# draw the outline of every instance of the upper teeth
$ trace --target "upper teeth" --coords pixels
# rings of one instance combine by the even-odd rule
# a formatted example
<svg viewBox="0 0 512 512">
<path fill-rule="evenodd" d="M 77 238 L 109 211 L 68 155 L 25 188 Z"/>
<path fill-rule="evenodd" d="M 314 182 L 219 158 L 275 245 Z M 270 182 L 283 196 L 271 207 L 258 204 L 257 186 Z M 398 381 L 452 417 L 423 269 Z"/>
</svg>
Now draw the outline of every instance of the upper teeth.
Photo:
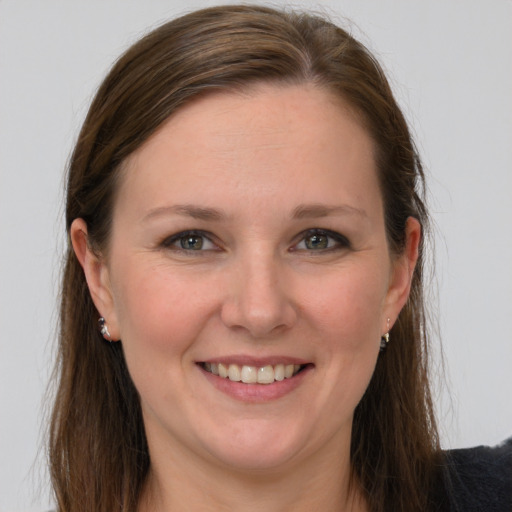
<svg viewBox="0 0 512 512">
<path fill-rule="evenodd" d="M 242 382 L 249 384 L 253 383 L 266 384 L 270 384 L 276 381 L 281 381 L 286 378 L 290 378 L 299 371 L 301 365 L 288 364 L 268 365 L 260 367 L 244 365 L 240 366 L 236 364 L 210 363 L 204 363 L 203 366 L 205 370 L 221 377 L 228 378 L 233 381 Z"/>
</svg>

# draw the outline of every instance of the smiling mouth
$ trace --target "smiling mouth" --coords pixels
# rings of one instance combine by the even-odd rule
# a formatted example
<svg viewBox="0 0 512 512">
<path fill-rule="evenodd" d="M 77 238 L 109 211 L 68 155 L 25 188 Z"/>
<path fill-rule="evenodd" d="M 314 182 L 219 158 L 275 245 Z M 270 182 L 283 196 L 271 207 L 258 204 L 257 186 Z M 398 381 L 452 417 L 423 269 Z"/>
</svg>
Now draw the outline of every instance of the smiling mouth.
<svg viewBox="0 0 512 512">
<path fill-rule="evenodd" d="M 308 365 L 290 364 L 286 364 L 266 365 L 261 367 L 244 365 L 233 364 L 213 363 L 205 362 L 200 365 L 205 371 L 222 378 L 226 378 L 235 382 L 241 382 L 247 384 L 271 384 L 277 381 L 281 381 L 291 378 L 304 369 Z"/>
</svg>

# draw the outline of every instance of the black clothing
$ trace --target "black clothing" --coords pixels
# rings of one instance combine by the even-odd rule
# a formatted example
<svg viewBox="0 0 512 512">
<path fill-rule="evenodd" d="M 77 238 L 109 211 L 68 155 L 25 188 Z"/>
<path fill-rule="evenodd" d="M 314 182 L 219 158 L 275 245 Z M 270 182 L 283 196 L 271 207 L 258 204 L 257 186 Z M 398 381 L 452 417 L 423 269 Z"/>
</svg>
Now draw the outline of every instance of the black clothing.
<svg viewBox="0 0 512 512">
<path fill-rule="evenodd" d="M 474 448 L 450 450 L 445 453 L 445 460 L 441 468 L 441 484 L 436 486 L 434 493 L 434 510 L 441 512 L 512 512 L 512 437 L 497 447 L 478 446 Z"/>
</svg>

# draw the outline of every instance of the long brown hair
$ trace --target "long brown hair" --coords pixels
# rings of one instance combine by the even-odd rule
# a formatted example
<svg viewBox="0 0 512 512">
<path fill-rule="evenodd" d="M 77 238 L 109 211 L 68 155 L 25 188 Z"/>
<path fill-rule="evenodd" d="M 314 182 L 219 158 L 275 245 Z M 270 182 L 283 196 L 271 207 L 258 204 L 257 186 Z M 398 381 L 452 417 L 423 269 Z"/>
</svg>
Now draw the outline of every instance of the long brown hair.
<svg viewBox="0 0 512 512">
<path fill-rule="evenodd" d="M 379 179 L 384 200 L 386 229 L 391 250 L 397 254 L 404 248 L 406 219 L 411 215 L 420 221 L 424 234 L 428 232 L 428 217 L 423 198 L 424 174 L 406 123 L 380 66 L 366 48 L 342 29 L 323 18 L 303 13 L 279 11 L 261 6 L 223 6 L 194 12 L 161 26 L 136 43 L 118 60 L 98 91 L 83 126 L 70 161 L 67 188 L 66 222 L 68 231 L 74 219 L 83 218 L 87 224 L 90 244 L 100 252 L 107 250 L 117 181 L 122 161 L 145 142 L 174 112 L 193 98 L 210 91 L 242 88 L 256 82 L 312 83 L 339 96 L 356 111 L 374 141 Z M 98 332 L 98 314 L 90 297 L 83 273 L 69 243 L 62 286 L 59 356 L 57 365 L 58 383 L 50 430 L 49 451 L 52 481 L 60 512 L 135 512 L 150 462 L 138 396 L 125 364 L 121 344 L 106 344 Z M 355 412 L 351 454 L 352 473 L 363 490 L 372 511 L 426 510 L 439 445 L 428 380 L 428 344 L 423 292 L 423 248 L 422 244 L 409 299 L 391 332 L 392 344 L 378 361 L 371 383 Z"/>
</svg>

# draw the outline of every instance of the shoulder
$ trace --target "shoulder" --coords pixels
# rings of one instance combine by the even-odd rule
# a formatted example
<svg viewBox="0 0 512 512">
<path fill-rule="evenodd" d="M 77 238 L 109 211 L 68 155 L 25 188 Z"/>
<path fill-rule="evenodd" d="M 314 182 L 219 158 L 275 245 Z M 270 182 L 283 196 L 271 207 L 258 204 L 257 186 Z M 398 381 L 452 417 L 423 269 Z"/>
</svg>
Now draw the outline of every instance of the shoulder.
<svg viewBox="0 0 512 512">
<path fill-rule="evenodd" d="M 437 492 L 443 504 L 442 510 L 466 512 L 480 511 L 493 512 L 512 512 L 512 437 L 500 445 L 495 447 L 481 446 L 473 448 L 451 450 L 444 452 L 441 470 L 443 483 L 441 492 Z"/>
</svg>

